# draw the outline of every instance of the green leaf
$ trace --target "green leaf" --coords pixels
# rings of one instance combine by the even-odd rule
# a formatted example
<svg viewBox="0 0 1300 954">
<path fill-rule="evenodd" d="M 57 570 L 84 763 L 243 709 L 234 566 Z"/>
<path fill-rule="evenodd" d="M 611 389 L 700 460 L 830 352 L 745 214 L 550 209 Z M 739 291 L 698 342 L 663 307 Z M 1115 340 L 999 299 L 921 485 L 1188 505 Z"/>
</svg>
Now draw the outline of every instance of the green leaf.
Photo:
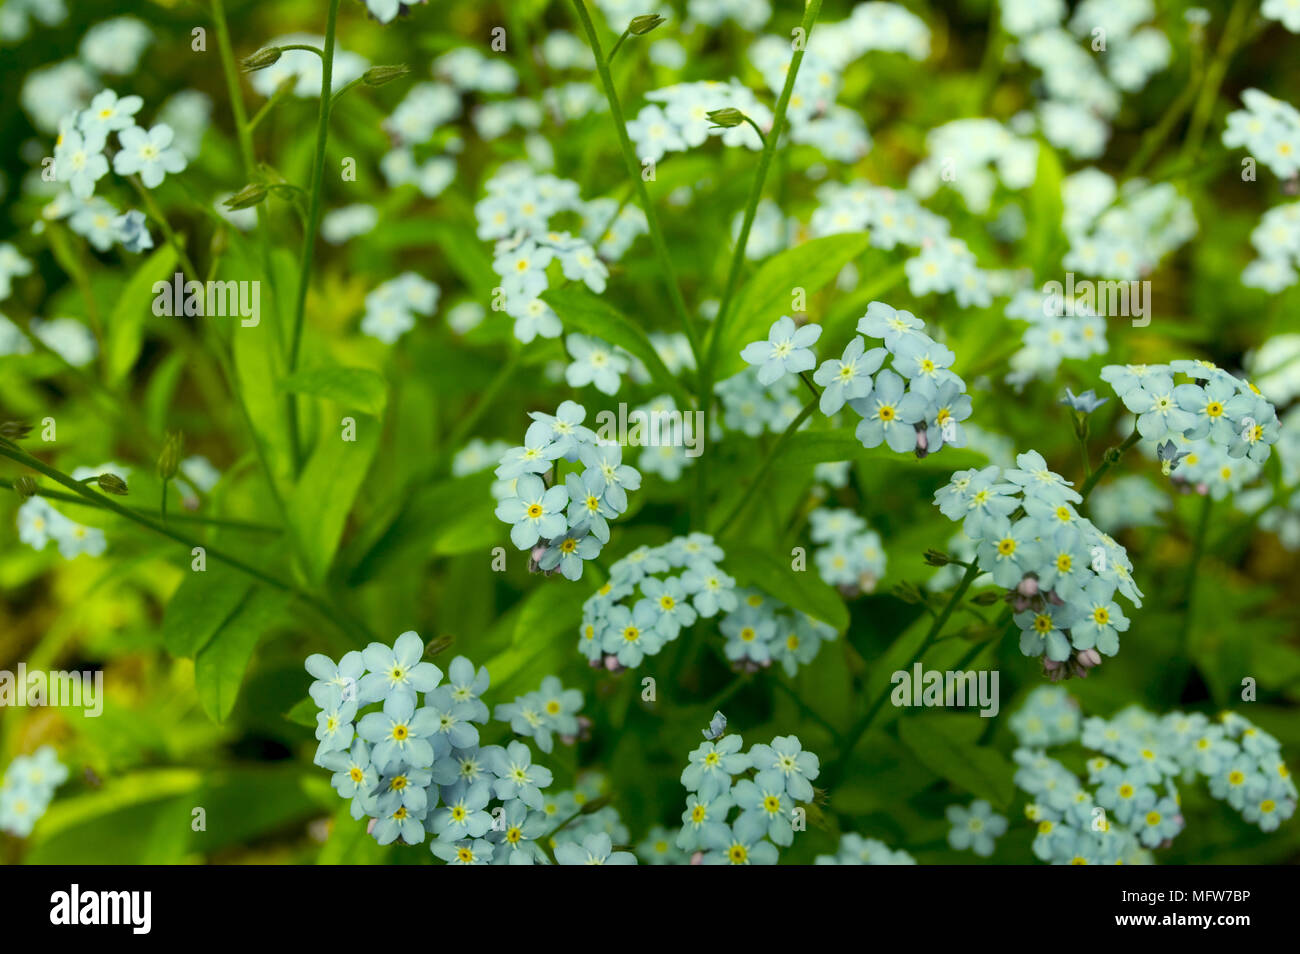
<svg viewBox="0 0 1300 954">
<path fill-rule="evenodd" d="M 248 665 L 257 643 L 277 622 L 289 602 L 290 594 L 260 586 L 251 591 L 236 611 L 197 655 L 195 661 L 195 680 L 200 703 L 205 712 L 216 722 L 224 722 L 233 709 Z"/>
<path fill-rule="evenodd" d="M 192 657 L 199 653 L 237 610 L 253 585 L 245 575 L 214 560 L 204 572 L 191 572 L 176 589 L 165 610 L 162 625 L 163 640 L 168 652 L 177 657 Z"/>
<path fill-rule="evenodd" d="M 726 548 L 725 569 L 743 585 L 752 585 L 788 605 L 835 627 L 838 632 L 843 632 L 849 624 L 849 615 L 842 599 L 836 590 L 827 584 L 812 570 L 794 571 L 787 558 L 769 551 L 742 544 L 729 544 Z"/>
<path fill-rule="evenodd" d="M 684 407 L 692 403 L 683 385 L 667 369 L 643 329 L 583 286 L 571 285 L 549 290 L 541 296 L 555 311 L 566 326 L 597 337 L 608 343 L 622 348 L 642 361 L 653 379 L 666 389 Z"/>
<path fill-rule="evenodd" d="M 387 400 L 387 383 L 383 376 L 372 370 L 358 367 L 320 366 L 313 368 L 300 370 L 281 381 L 280 386 L 285 391 L 333 400 L 347 409 L 352 409 L 371 416 L 382 416 Z"/>
<path fill-rule="evenodd" d="M 515 625 L 513 644 L 517 645 L 529 641 L 551 641 L 564 634 L 570 638 L 577 634 L 582 618 L 582 605 L 590 595 L 588 588 L 575 585 L 542 585 L 531 592 L 523 604 Z"/>
<path fill-rule="evenodd" d="M 104 351 L 104 363 L 107 382 L 112 386 L 121 381 L 132 368 L 141 350 L 145 321 L 152 313 L 153 287 L 156 282 L 170 279 L 174 273 L 177 257 L 175 249 L 168 242 L 159 248 L 142 263 L 120 293 L 108 321 Z"/>
<path fill-rule="evenodd" d="M 1028 258 L 1040 276 L 1049 272 L 1055 259 L 1054 250 L 1064 243 L 1062 229 L 1063 205 L 1061 185 L 1064 173 L 1060 160 L 1053 149 L 1046 141 L 1040 140 L 1035 183 L 1030 189 L 1028 225 L 1025 245 Z"/>
<path fill-rule="evenodd" d="M 297 483 L 296 491 L 287 502 L 288 516 L 298 537 L 308 577 L 315 583 L 322 583 L 328 574 L 341 541 L 347 520 L 376 453 L 382 429 L 381 421 L 366 420 L 355 425 L 355 440 L 343 440 L 341 434 L 328 423 Z"/>
<path fill-rule="evenodd" d="M 745 284 L 720 342 L 719 366 L 716 370 L 716 379 L 722 380 L 743 369 L 745 364 L 739 353 L 750 342 L 766 338 L 769 327 L 779 316 L 791 314 L 793 290 L 800 287 L 809 298 L 834 279 L 844 267 L 869 247 L 869 235 L 865 232 L 855 232 L 814 239 L 780 253 L 767 260 Z"/>
<path fill-rule="evenodd" d="M 900 738 L 912 751 L 920 762 L 936 774 L 963 790 L 987 800 L 998 808 L 1007 808 L 1013 795 L 1012 767 L 1000 753 L 991 748 L 971 745 L 973 734 L 968 730 L 959 730 L 952 716 L 917 715 L 901 719 L 899 723 Z M 980 718 L 972 714 L 969 719 Z"/>
<path fill-rule="evenodd" d="M 286 720 L 298 725 L 314 728 L 317 724 L 316 715 L 320 710 L 312 698 L 308 697 L 298 701 L 284 716 Z"/>
</svg>

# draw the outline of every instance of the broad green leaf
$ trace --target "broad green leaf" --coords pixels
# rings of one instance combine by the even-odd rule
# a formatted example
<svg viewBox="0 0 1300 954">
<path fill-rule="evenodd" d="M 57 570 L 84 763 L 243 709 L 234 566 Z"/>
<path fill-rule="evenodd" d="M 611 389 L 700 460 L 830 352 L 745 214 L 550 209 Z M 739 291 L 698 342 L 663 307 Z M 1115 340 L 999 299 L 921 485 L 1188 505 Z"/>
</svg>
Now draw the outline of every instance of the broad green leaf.
<svg viewBox="0 0 1300 954">
<path fill-rule="evenodd" d="M 973 745 L 969 732 L 956 732 L 950 718 L 936 718 L 925 715 L 909 715 L 899 721 L 900 738 L 913 752 L 919 761 L 932 771 L 967 792 L 987 800 L 1000 809 L 1009 805 L 1013 794 L 1013 768 L 1001 754 L 994 749 Z M 970 718 L 977 721 L 980 717 L 972 713 Z"/>
<path fill-rule="evenodd" d="M 516 645 L 531 641 L 549 641 L 563 636 L 566 643 L 577 633 L 582 617 L 582 605 L 590 595 L 588 587 L 573 584 L 563 585 L 544 585 L 533 590 L 524 602 L 516 622 L 513 641 Z"/>
<path fill-rule="evenodd" d="M 281 381 L 281 388 L 285 391 L 333 400 L 345 409 L 354 410 L 373 416 L 382 416 L 387 400 L 387 383 L 382 375 L 368 368 L 335 366 L 321 366 L 300 370 Z"/>
<path fill-rule="evenodd" d="M 1039 140 L 1036 178 L 1029 195 L 1029 219 L 1025 244 L 1029 261 L 1040 275 L 1050 273 L 1054 264 L 1054 250 L 1063 243 L 1062 223 L 1063 211 L 1062 188 L 1063 170 L 1060 160 L 1051 146 L 1045 141 Z"/>
<path fill-rule="evenodd" d="M 319 708 L 312 698 L 304 698 L 296 703 L 285 715 L 285 719 L 295 724 L 314 728 L 318 722 L 316 718 Z"/>
<path fill-rule="evenodd" d="M 863 231 L 814 239 L 775 255 L 762 264 L 756 273 L 746 281 L 724 330 L 724 338 L 720 343 L 716 380 L 722 380 L 743 369 L 745 364 L 739 353 L 749 342 L 766 338 L 769 327 L 777 318 L 791 313 L 793 291 L 799 287 L 809 298 L 832 281 L 844 267 L 869 246 L 869 235 Z"/>
<path fill-rule="evenodd" d="M 327 576 L 342 538 L 347 519 L 377 451 L 383 423 L 376 420 L 362 420 L 355 423 L 355 440 L 343 440 L 340 430 L 327 425 L 298 482 L 294 493 L 287 503 L 288 515 L 298 537 L 308 576 L 314 583 L 322 583 Z"/>
<path fill-rule="evenodd" d="M 285 254 L 276 254 L 273 266 L 276 272 L 275 315 L 264 315 L 258 325 L 250 327 L 236 326 L 230 330 L 231 345 L 240 395 L 250 423 L 282 494 L 286 495 L 291 486 L 293 469 L 291 459 L 286 396 L 276 384 L 287 374 L 279 326 L 292 323 L 289 301 L 296 278 L 292 273 L 292 258 L 285 259 Z"/>
<path fill-rule="evenodd" d="M 751 585 L 794 608 L 831 625 L 839 632 L 843 632 L 849 624 L 849 615 L 842 599 L 835 589 L 821 580 L 814 569 L 796 571 L 791 568 L 788 554 L 784 555 L 742 544 L 727 544 L 724 568 L 743 585 Z"/>
<path fill-rule="evenodd" d="M 547 291 L 541 297 L 550 304 L 566 327 L 589 334 L 622 348 L 642 361 L 654 380 L 668 391 L 684 408 L 692 403 L 682 384 L 669 372 L 642 328 L 584 287 L 573 284 Z"/>
<path fill-rule="evenodd" d="M 190 572 L 176 589 L 164 612 L 162 627 L 164 645 L 174 657 L 192 657 L 199 653 L 239 608 L 253 585 L 248 577 L 214 559 L 203 572 Z"/>
<path fill-rule="evenodd" d="M 376 577 L 395 560 L 407 557 L 426 558 L 433 555 L 450 556 L 487 548 L 503 539 L 507 528 L 494 517 L 496 502 L 491 494 L 492 473 L 484 473 L 455 478 L 426 487 L 416 492 L 407 504 L 395 512 L 390 522 L 381 532 L 350 543 L 347 563 L 351 568 L 347 578 L 350 585 L 358 585 Z"/>
<path fill-rule="evenodd" d="M 133 367 L 141 349 L 146 321 L 153 316 L 154 284 L 160 281 L 170 281 L 175 271 L 177 254 L 171 243 L 165 243 L 140 265 L 125 286 L 115 304 L 108 322 L 104 352 L 105 375 L 109 384 L 114 385 L 121 381 Z M 175 321 L 175 317 L 157 319 L 161 321 Z"/>
<path fill-rule="evenodd" d="M 281 591 L 259 586 L 251 591 L 235 613 L 195 657 L 195 682 L 201 706 L 213 721 L 224 722 L 233 709 L 248 665 L 258 641 L 275 625 L 289 603 L 290 595 Z"/>
</svg>

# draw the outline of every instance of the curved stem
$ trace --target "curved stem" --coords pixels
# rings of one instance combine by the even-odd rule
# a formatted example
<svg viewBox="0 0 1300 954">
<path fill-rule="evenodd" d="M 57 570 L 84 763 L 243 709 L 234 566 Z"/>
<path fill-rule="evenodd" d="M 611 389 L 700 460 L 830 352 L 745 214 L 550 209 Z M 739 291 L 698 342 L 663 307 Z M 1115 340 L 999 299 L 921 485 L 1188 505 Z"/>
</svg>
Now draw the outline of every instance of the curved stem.
<svg viewBox="0 0 1300 954">
<path fill-rule="evenodd" d="M 1086 479 L 1080 491 L 1081 503 L 1086 500 L 1101 478 L 1122 456 L 1129 449 L 1141 439 L 1139 432 L 1135 430 L 1120 445 L 1108 449 L 1103 456 L 1102 463 Z"/>
<path fill-rule="evenodd" d="M 743 494 L 731 511 L 713 532 L 713 536 L 720 539 L 726 531 L 754 497 L 779 453 L 804 421 L 808 418 L 817 407 L 820 398 L 815 394 L 781 434 L 763 459 L 747 492 Z"/>
<path fill-rule="evenodd" d="M 689 316 L 676 276 L 636 154 L 627 132 L 625 119 L 610 70 L 593 23 L 583 0 L 573 0 L 574 7 L 592 50 L 600 80 L 607 98 L 629 174 L 634 182 L 646 217 L 652 243 L 671 302 L 690 344 L 698 369 L 701 365 L 701 343 L 694 323 Z M 705 398 L 702 389 L 699 402 L 704 406 Z"/>
<path fill-rule="evenodd" d="M 903 669 L 910 669 L 936 642 L 941 632 L 964 595 L 981 571 L 977 562 L 972 561 L 944 608 L 931 626 L 921 645 Z M 876 716 L 890 695 L 890 687 L 886 686 L 871 706 L 845 736 L 846 741 L 838 758 L 828 773 L 827 787 L 831 787 L 840 780 L 853 750 L 872 724 Z"/>
<path fill-rule="evenodd" d="M 134 522 L 189 549 L 202 548 L 207 555 L 243 573 L 264 584 L 292 595 L 309 605 L 324 618 L 330 619 L 341 632 L 351 637 L 357 635 L 340 621 L 340 609 L 302 589 L 293 583 L 251 565 L 208 544 L 198 541 L 93 491 L 74 479 L 6 442 L 0 444 L 0 455 L 40 473 L 96 505 Z"/>
<path fill-rule="evenodd" d="M 708 337 L 707 353 L 702 362 L 697 354 L 697 367 L 699 374 L 699 404 L 704 413 L 704 446 L 709 444 L 713 398 L 714 370 L 723 333 L 742 266 L 752 227 L 770 166 L 779 143 L 794 85 L 810 35 L 821 9 L 821 0 L 807 0 L 801 24 L 803 43 L 794 51 L 784 86 L 778 99 L 771 128 L 765 140 L 735 247 L 719 309 Z M 696 486 L 695 499 L 697 515 L 693 523 L 703 524 L 703 510 L 707 508 L 709 475 L 709 455 L 704 455 L 696 469 Z"/>
<path fill-rule="evenodd" d="M 303 239 L 288 368 L 290 375 L 296 370 L 300 351 L 306 303 L 316 237 L 322 213 L 321 199 L 332 92 L 333 65 L 337 22 L 340 0 L 329 0 L 322 68 L 321 90 L 307 227 Z M 300 464 L 301 449 L 298 429 L 296 396 L 291 392 L 287 398 L 289 414 L 288 421 L 293 463 L 295 472 Z"/>
<path fill-rule="evenodd" d="M 281 528 L 267 524 L 191 514 L 170 514 L 170 520 L 174 522 L 184 522 L 227 529 L 277 534 L 282 532 Z M 86 498 L 81 495 L 75 495 L 38 487 L 35 495 L 52 500 L 99 509 L 106 509 L 99 500 Z M 13 490 L 14 482 L 0 477 L 0 488 Z"/>
</svg>

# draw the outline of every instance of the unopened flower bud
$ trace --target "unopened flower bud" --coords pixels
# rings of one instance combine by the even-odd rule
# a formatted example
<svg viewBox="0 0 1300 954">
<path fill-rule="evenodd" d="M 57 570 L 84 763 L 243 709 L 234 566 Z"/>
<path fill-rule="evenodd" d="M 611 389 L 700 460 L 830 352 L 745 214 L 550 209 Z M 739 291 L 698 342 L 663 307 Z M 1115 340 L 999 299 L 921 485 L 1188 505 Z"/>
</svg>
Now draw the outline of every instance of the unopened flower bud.
<svg viewBox="0 0 1300 954">
<path fill-rule="evenodd" d="M 128 495 L 128 488 L 126 482 L 120 476 L 110 473 L 103 473 L 97 476 L 97 483 L 100 488 L 106 492 L 115 495 L 124 496 Z"/>
<path fill-rule="evenodd" d="M 944 552 L 933 549 L 927 549 L 924 554 L 924 560 L 929 565 L 939 567 L 945 566 L 953 562 L 950 556 Z"/>
<path fill-rule="evenodd" d="M 1089 669 L 1101 664 L 1102 660 L 1100 653 L 1094 648 L 1079 652 L 1077 656 L 1078 663 L 1086 669 Z"/>
<path fill-rule="evenodd" d="M 401 65 L 389 65 L 372 67 L 363 73 L 362 79 L 365 84 L 372 87 L 379 87 L 398 79 L 410 73 L 410 68 L 403 64 Z"/>
<path fill-rule="evenodd" d="M 994 590 L 987 590 L 978 594 L 970 600 L 971 602 L 980 606 L 989 606 L 999 601 L 1000 597 L 998 592 Z"/>
<path fill-rule="evenodd" d="M 29 476 L 21 476 L 14 481 L 13 485 L 13 489 L 21 498 L 26 499 L 30 498 L 36 495 L 37 491 L 37 486 L 34 479 Z"/>
<path fill-rule="evenodd" d="M 229 210 L 234 211 L 252 207 L 264 201 L 268 194 L 268 189 L 263 183 L 249 183 L 240 190 L 223 201 L 223 205 Z"/>
<path fill-rule="evenodd" d="M 6 421 L 0 423 L 0 436 L 13 441 L 21 440 L 27 436 L 32 430 L 32 426 L 22 421 Z"/>
<path fill-rule="evenodd" d="M 628 27 L 628 31 L 633 35 L 638 36 L 644 35 L 654 30 L 666 21 L 664 17 L 656 14 L 650 15 L 641 15 L 633 18 Z"/>
<path fill-rule="evenodd" d="M 1037 595 L 1039 591 L 1039 587 L 1038 578 L 1031 576 L 1026 576 L 1020 582 L 1017 587 L 1017 592 L 1023 596 L 1030 597 Z"/>
<path fill-rule="evenodd" d="M 283 51 L 280 47 L 267 47 L 241 60 L 241 68 L 246 72 L 257 71 L 272 66 L 281 58 Z"/>
<path fill-rule="evenodd" d="M 711 111 L 706 114 L 708 119 L 713 123 L 715 127 L 730 128 L 738 126 L 746 121 L 747 117 L 741 110 L 731 107 Z"/>
<path fill-rule="evenodd" d="M 183 434 L 179 432 L 173 432 L 168 434 L 162 451 L 158 459 L 158 475 L 164 480 L 169 480 L 175 476 L 178 471 L 181 457 L 183 442 Z"/>
</svg>

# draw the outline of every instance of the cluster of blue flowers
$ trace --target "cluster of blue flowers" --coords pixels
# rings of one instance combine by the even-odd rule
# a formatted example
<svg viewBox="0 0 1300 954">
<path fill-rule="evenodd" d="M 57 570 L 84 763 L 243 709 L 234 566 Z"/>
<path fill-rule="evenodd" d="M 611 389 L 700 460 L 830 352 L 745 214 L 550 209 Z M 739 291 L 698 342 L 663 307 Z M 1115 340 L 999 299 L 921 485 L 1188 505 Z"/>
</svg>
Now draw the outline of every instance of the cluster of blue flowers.
<svg viewBox="0 0 1300 954">
<path fill-rule="evenodd" d="M 489 673 L 463 657 L 454 658 L 446 675 L 431 662 L 421 661 L 425 646 L 417 634 L 407 631 L 390 647 L 379 643 L 345 654 L 338 663 L 316 653 L 305 664 L 315 679 L 308 692 L 318 707 L 315 763 L 333 772 L 332 785 L 340 796 L 351 801 L 352 818 L 370 817 L 369 832 L 381 844 L 421 844 L 430 833 L 432 854 L 455 864 L 535 864 L 547 860 L 537 839 L 549 828 L 542 791 L 553 783 L 551 770 L 533 763 L 530 749 L 520 740 L 503 745 L 480 745 L 480 727 L 488 722 L 489 710 L 480 697 L 490 684 Z M 496 717 L 537 741 L 545 725 L 548 751 L 551 729 L 558 731 L 575 722 L 582 695 L 566 692 L 557 680 L 547 680 L 540 692 L 498 709 Z M 535 705 L 539 714 L 535 720 L 523 713 Z"/>
<path fill-rule="evenodd" d="M 754 590 L 738 589 L 735 580 L 719 567 L 726 554 L 708 534 L 692 533 L 658 547 L 642 546 L 611 566 L 610 579 L 584 603 L 578 648 L 594 667 L 604 666 L 611 671 L 639 666 L 646 656 L 654 656 L 700 618 L 720 617 L 720 630 L 725 639 L 724 655 L 738 667 L 752 672 L 778 661 L 790 675 L 815 656 L 822 642 L 836 637 L 835 629 Z"/>
<path fill-rule="evenodd" d="M 1206 361 L 1178 360 L 1166 365 L 1108 365 L 1102 369 L 1101 378 L 1111 384 L 1127 409 L 1137 415 L 1137 431 L 1144 439 L 1161 443 L 1161 457 L 1171 472 L 1187 451 L 1174 441 L 1202 442 L 1225 450 L 1229 457 L 1263 464 L 1280 435 L 1280 424 L 1275 408 L 1253 385 Z M 1174 384 L 1177 373 L 1191 379 L 1186 383 Z"/>
<path fill-rule="evenodd" d="M 820 577 L 827 583 L 837 587 L 850 598 L 864 592 L 873 592 L 886 571 L 887 561 L 881 538 L 878 533 L 868 528 L 865 520 L 850 509 L 821 507 L 812 511 L 810 515 L 812 541 L 822 545 L 813 554 Z"/>
<path fill-rule="evenodd" d="M 814 863 L 820 865 L 916 865 L 915 859 L 904 850 L 892 850 L 881 841 L 863 837 L 854 833 L 845 833 L 841 839 L 835 855 L 817 855 Z"/>
<path fill-rule="evenodd" d="M 577 182 L 534 173 L 525 162 L 505 165 L 486 184 L 488 195 L 475 206 L 479 239 L 495 240 L 493 268 L 500 277 L 504 311 L 514 319 L 514 335 L 525 344 L 537 337 L 554 338 L 561 334 L 562 325 L 554 310 L 540 297 L 551 285 L 548 267 L 555 262 L 566 279 L 585 283 L 596 295 L 604 292 L 609 271 L 604 260 L 617 261 L 648 227 L 643 212 L 634 206 L 620 206 L 616 199 L 606 198 L 583 202 Z M 564 213 L 576 214 L 581 221 L 580 236 L 551 229 L 549 220 Z"/>
<path fill-rule="evenodd" d="M 647 655 L 654 655 L 700 617 L 710 618 L 736 608 L 738 601 L 734 580 L 717 566 L 725 555 L 708 534 L 694 533 L 658 547 L 641 546 L 611 566 L 609 579 L 584 603 L 578 649 L 594 666 L 605 665 L 609 670 L 638 666 Z"/>
<path fill-rule="evenodd" d="M 1217 724 L 1202 714 L 1174 712 L 1160 718 L 1134 705 L 1109 720 L 1093 717 L 1080 720 L 1077 702 L 1047 686 L 1032 693 L 1012 725 L 1022 746 L 1013 754 L 1018 766 L 1014 783 L 1032 798 L 1025 815 L 1039 827 L 1032 850 L 1041 860 L 1062 864 L 1151 863 L 1151 850 L 1167 845 L 1185 826 L 1177 783 L 1207 779 L 1211 796 L 1226 802 L 1263 831 L 1272 831 L 1295 813 L 1297 791 L 1276 739 L 1235 713 L 1224 713 Z M 1088 761 L 1086 782 L 1043 751 L 1043 746 L 1076 742 L 1100 754 Z"/>
<path fill-rule="evenodd" d="M 924 333 L 924 323 L 911 314 L 878 301 L 871 303 L 840 358 L 825 360 L 811 377 L 822 389 L 818 407 L 828 416 L 838 413 L 846 404 L 862 417 L 854 434 L 864 447 L 873 448 L 885 444 L 898 453 L 914 452 L 920 458 L 947 445 L 965 446 L 965 438 L 961 424 L 972 412 L 964 381 L 950 369 L 956 354 Z M 798 327 L 788 315 L 773 322 L 766 340 L 749 343 L 740 353 L 746 362 L 758 368 L 758 383 L 767 386 L 795 374 L 804 374 L 817 364 L 811 347 L 821 335 L 821 326 L 811 323 Z M 863 335 L 884 340 L 884 346 L 867 350 Z M 892 357 L 890 368 L 882 367 Z"/>
<path fill-rule="evenodd" d="M 1082 499 L 1067 480 L 1049 469 L 1041 455 L 1033 451 L 1016 456 L 1017 468 L 988 467 L 957 472 L 935 495 L 935 503 L 948 518 L 961 522 L 965 535 L 975 543 L 975 560 L 997 585 L 1006 589 L 1021 633 L 1020 648 L 1023 655 L 1040 657 L 1052 679 L 1085 674 L 1102 660 L 1119 652 L 1119 633 L 1128 630 L 1129 622 L 1115 598 L 1118 591 L 1140 608 L 1142 594 L 1135 584 L 1126 550 L 1073 508 Z"/>
<path fill-rule="evenodd" d="M 629 851 L 614 851 L 614 847 L 629 844 L 629 832 L 613 806 L 607 804 L 608 782 L 603 774 L 593 771 L 580 773 L 574 790 L 547 794 L 541 813 L 553 832 L 546 844 L 555 853 L 556 863 L 563 865 L 607 864 L 636 864 L 636 858 Z"/>
<path fill-rule="evenodd" d="M 68 769 L 60 763 L 53 747 L 46 745 L 39 748 L 30 756 L 19 756 L 13 759 L 0 782 L 0 830 L 18 837 L 28 837 L 36 823 L 44 814 L 56 790 L 68 777 Z"/>
<path fill-rule="evenodd" d="M 564 401 L 553 416 L 534 411 L 523 445 L 506 451 L 494 473 L 506 486 L 495 512 L 498 519 L 511 525 L 511 540 L 518 549 L 531 552 L 530 567 L 549 574 L 558 570 L 567 580 L 581 579 L 585 561 L 595 558 L 610 537 L 609 522 L 628 509 L 627 491 L 640 488 L 641 474 L 622 462 L 621 444 L 599 441 L 594 432 L 583 425 L 587 410 L 573 401 Z M 570 471 L 562 485 L 557 481 L 562 462 L 582 464 L 583 472 Z M 549 473 L 552 477 L 549 487 L 543 478 Z"/>
<path fill-rule="evenodd" d="M 775 737 L 770 744 L 755 744 L 742 753 L 743 738 L 726 732 L 726 719 L 718 712 L 704 733 L 706 741 L 690 753 L 688 765 L 680 779 L 689 793 L 675 845 L 683 851 L 692 853 L 691 863 L 718 865 L 776 864 L 779 848 L 793 843 L 794 832 L 806 830 L 806 811 L 799 803 L 810 803 L 814 797 L 812 782 L 820 773 L 819 757 L 804 750 L 797 736 Z M 727 820 L 733 809 L 739 810 L 735 818 Z"/>
</svg>

